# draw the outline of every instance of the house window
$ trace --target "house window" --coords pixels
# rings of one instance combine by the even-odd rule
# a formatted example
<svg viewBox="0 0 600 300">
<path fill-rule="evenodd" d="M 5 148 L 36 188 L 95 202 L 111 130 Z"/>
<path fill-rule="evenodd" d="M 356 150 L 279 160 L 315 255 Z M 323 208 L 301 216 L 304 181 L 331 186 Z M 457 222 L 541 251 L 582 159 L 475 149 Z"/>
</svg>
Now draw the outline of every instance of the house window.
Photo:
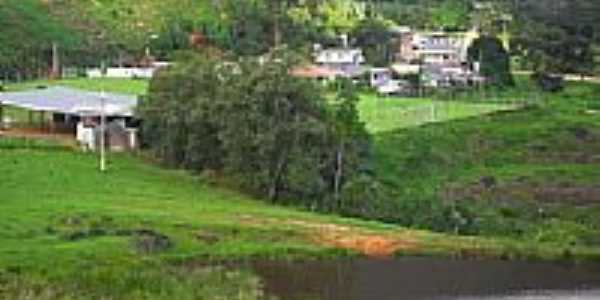
<svg viewBox="0 0 600 300">
<path fill-rule="evenodd" d="M 445 54 L 444 56 L 443 54 L 443 59 L 446 60 L 450 59 L 449 58 L 449 55 Z"/>
</svg>

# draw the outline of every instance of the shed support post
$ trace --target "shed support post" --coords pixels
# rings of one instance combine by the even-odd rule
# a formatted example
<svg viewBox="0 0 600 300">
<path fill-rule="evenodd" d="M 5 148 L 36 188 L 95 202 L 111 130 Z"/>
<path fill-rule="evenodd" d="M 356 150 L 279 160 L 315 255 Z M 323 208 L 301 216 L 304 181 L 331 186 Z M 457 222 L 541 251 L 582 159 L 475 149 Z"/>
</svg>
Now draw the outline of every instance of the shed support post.
<svg viewBox="0 0 600 300">
<path fill-rule="evenodd" d="M 0 102 L 0 130 L 3 130 L 5 128 L 4 121 L 4 106 L 2 102 Z"/>
<path fill-rule="evenodd" d="M 44 121 L 45 117 L 45 113 L 44 111 L 40 111 L 39 114 L 39 124 L 40 128 L 45 129 L 46 129 L 46 125 Z"/>
</svg>

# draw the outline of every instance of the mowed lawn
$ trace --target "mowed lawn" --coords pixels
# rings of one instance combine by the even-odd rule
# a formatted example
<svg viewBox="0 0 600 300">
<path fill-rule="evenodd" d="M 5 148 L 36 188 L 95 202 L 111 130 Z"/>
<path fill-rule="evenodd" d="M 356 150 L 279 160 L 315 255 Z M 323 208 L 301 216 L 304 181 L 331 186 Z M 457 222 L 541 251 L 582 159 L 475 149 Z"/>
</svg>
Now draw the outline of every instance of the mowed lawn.
<svg viewBox="0 0 600 300">
<path fill-rule="evenodd" d="M 135 258 L 135 253 L 128 243 L 130 238 L 118 232 L 130 230 L 154 230 L 170 237 L 175 246 L 164 255 L 206 255 L 221 257 L 269 256 L 291 252 L 310 253 L 322 248 L 308 243 L 295 232 L 290 231 L 282 224 L 270 228 L 263 220 L 292 219 L 324 222 L 327 218 L 269 205 L 264 202 L 252 200 L 238 193 L 210 186 L 203 180 L 180 171 L 167 170 L 128 155 L 110 155 L 107 173 L 100 173 L 97 168 L 97 157 L 50 143 L 0 139 L 0 203 L 0 266 L 21 265 L 51 265 L 63 260 L 99 258 L 111 258 L 118 260 Z"/>
<path fill-rule="evenodd" d="M 237 295 L 250 276 L 198 271 L 197 267 L 228 261 L 263 259 L 329 258 L 352 255 L 438 255 L 454 257 L 490 257 L 512 259 L 599 259 L 600 248 L 594 245 L 566 244 L 564 240 L 478 237 L 463 237 L 304 211 L 300 208 L 283 207 L 214 185 L 208 177 L 164 168 L 140 155 L 110 154 L 108 173 L 97 171 L 97 155 L 45 142 L 0 138 L 0 298 L 27 299 L 196 299 L 199 292 L 214 298 L 230 299 L 228 290 Z M 479 153 L 464 150 L 462 136 L 454 131 L 434 130 L 445 124 L 411 127 L 418 125 L 404 123 L 390 107 L 398 107 L 397 114 L 435 101 L 420 99 L 363 99 L 359 107 L 364 119 L 369 111 L 378 114 L 366 120 L 370 130 L 375 133 L 376 166 L 378 175 L 386 185 L 411 188 L 419 193 L 446 181 L 438 172 L 444 165 L 431 150 L 430 143 L 452 139 L 446 153 L 460 156 L 447 161 L 459 173 L 458 163 L 464 164 L 463 155 Z M 490 132 L 515 140 L 514 132 L 523 132 L 529 122 L 516 119 L 544 116 L 542 128 L 557 120 L 581 122 L 583 117 L 576 117 L 570 111 L 553 116 L 546 111 L 521 112 L 512 119 L 499 116 L 485 121 Z M 465 102 L 463 107 L 447 114 L 448 120 L 464 118 L 497 110 L 498 106 Z M 136 92 L 145 89 L 146 82 L 116 80 L 110 91 Z M 96 90 L 107 81 L 64 81 L 81 88 Z M 465 129 L 481 127 L 477 118 L 449 123 L 453 129 L 462 124 Z M 516 124 L 496 133 L 503 120 Z M 594 116 L 585 116 L 586 122 L 593 123 Z M 215 286 L 218 290 L 196 290 Z M 432 130 L 441 136 L 432 139 Z"/>
<path fill-rule="evenodd" d="M 48 80 L 43 80 L 27 81 L 22 83 L 10 84 L 6 86 L 6 91 L 13 91 L 28 90 L 48 86 L 61 86 L 94 91 L 99 91 L 103 90 L 107 92 L 138 95 L 144 95 L 147 91 L 149 81 L 142 79 L 125 79 L 103 78 L 70 78 L 72 79 Z"/>
<path fill-rule="evenodd" d="M 430 123 L 443 122 L 479 116 L 500 111 L 504 111 L 517 109 L 519 105 L 507 103 L 493 103 L 482 101 L 476 103 L 464 101 L 449 101 L 435 100 L 428 98 L 380 97 L 374 94 L 362 94 L 358 107 L 362 121 L 365 123 L 369 132 L 376 134 L 376 133 L 387 132 L 399 129 L 420 126 Z"/>
<path fill-rule="evenodd" d="M 196 294 L 196 289 L 202 287 L 203 273 L 196 278 L 185 277 L 192 265 L 204 266 L 220 262 L 259 259 L 328 258 L 359 255 L 438 255 L 456 257 L 469 256 L 550 259 L 562 258 L 563 249 L 552 244 L 535 244 L 505 239 L 466 237 L 408 229 L 398 226 L 306 212 L 299 209 L 282 207 L 232 191 L 213 186 L 208 179 L 178 171 L 164 169 L 139 157 L 127 155 L 110 155 L 107 173 L 100 173 L 97 168 L 97 156 L 50 143 L 0 138 L 0 285 L 9 281 L 8 292 L 14 299 L 33 299 L 18 293 L 31 289 L 44 292 L 58 288 L 64 299 L 76 298 L 129 299 L 140 297 L 135 291 L 157 293 L 142 299 L 161 299 L 168 295 Z M 598 249 L 573 247 L 568 254 L 578 257 L 598 257 Z M 34 293 L 36 299 L 63 299 L 59 297 L 43 297 Z"/>
</svg>

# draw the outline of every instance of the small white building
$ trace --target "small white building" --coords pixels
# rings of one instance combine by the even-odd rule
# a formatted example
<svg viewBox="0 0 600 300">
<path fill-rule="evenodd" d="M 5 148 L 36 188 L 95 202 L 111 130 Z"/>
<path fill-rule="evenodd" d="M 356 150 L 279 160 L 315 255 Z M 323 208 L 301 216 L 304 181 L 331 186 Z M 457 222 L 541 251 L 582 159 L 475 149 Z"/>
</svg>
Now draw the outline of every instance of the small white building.
<svg viewBox="0 0 600 300">
<path fill-rule="evenodd" d="M 376 87 L 381 86 L 387 84 L 391 79 L 392 81 L 392 70 L 391 70 L 387 68 L 372 68 L 369 73 L 370 73 L 370 86 L 372 87 Z"/>
<path fill-rule="evenodd" d="M 345 78 L 351 78 L 355 79 L 367 73 L 368 72 L 368 68 L 364 66 L 365 58 L 361 49 L 345 48 L 332 48 L 328 49 L 317 49 L 314 55 L 315 59 L 315 62 L 318 66 L 327 68 L 337 74 L 336 78 L 340 77 Z"/>
<path fill-rule="evenodd" d="M 361 49 L 339 48 L 333 48 L 329 49 L 325 49 L 318 51 L 315 55 L 315 62 L 320 65 L 337 66 L 352 65 L 357 66 L 362 64 L 365 62 L 365 58 Z"/>
<path fill-rule="evenodd" d="M 86 70 L 86 76 L 89 78 L 103 78 L 101 77 L 109 78 L 130 79 L 141 78 L 148 79 L 152 78 L 155 72 L 159 69 L 168 66 L 172 63 L 166 62 L 155 62 L 149 67 L 115 67 L 107 68 L 105 74 L 102 73 L 102 69 L 98 68 L 94 68 Z"/>
</svg>

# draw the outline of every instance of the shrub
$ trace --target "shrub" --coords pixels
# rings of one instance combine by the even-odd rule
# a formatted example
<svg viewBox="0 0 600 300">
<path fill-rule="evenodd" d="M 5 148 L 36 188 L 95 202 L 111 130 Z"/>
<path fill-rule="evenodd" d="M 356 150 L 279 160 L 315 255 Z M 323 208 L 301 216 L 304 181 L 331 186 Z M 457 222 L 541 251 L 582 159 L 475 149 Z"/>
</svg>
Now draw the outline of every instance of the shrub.
<svg viewBox="0 0 600 300">
<path fill-rule="evenodd" d="M 364 146 L 369 144 L 364 125 L 358 121 L 358 113 L 355 106 L 358 99 L 349 82 L 338 83 L 338 95 L 332 103 L 326 102 L 322 88 L 312 81 L 292 77 L 288 69 L 296 62 L 293 54 L 278 51 L 265 61 L 243 58 L 235 62 L 227 62 L 210 54 L 195 54 L 186 56 L 173 67 L 157 73 L 150 86 L 148 99 L 142 102 L 139 113 L 144 122 L 142 132 L 145 145 L 168 165 L 200 171 L 218 171 L 243 188 L 267 197 L 273 201 L 301 200 L 305 205 L 322 209 L 338 208 L 340 200 L 340 191 L 359 171 L 364 164 Z"/>
<path fill-rule="evenodd" d="M 562 91 L 564 88 L 564 82 L 563 77 L 559 75 L 555 75 L 544 73 L 536 73 L 532 75 L 532 79 L 537 85 L 540 89 L 546 92 L 550 92 L 554 93 Z"/>
</svg>

